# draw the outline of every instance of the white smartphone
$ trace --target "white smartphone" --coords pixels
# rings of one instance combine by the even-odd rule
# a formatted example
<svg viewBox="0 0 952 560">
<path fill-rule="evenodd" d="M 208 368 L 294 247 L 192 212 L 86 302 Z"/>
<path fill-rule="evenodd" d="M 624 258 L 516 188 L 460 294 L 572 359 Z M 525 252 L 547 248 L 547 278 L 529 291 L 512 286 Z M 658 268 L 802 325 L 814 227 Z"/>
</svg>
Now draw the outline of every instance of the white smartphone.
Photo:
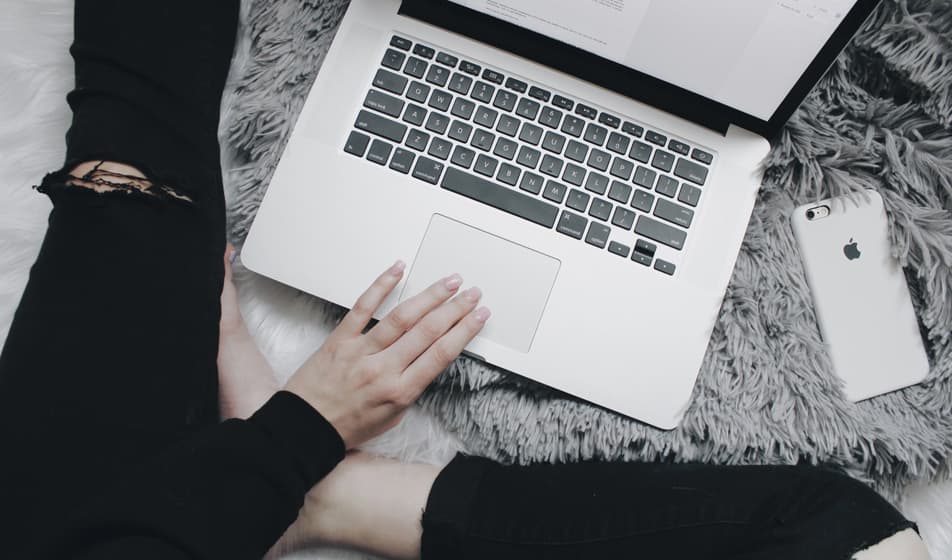
<svg viewBox="0 0 952 560">
<path fill-rule="evenodd" d="M 903 270 L 891 253 L 883 201 L 877 192 L 871 190 L 849 197 L 839 197 L 801 206 L 793 212 L 792 224 L 812 294 L 820 331 L 837 376 L 842 379 L 846 398 L 855 402 L 921 382 L 929 373 L 929 363 Z"/>
</svg>

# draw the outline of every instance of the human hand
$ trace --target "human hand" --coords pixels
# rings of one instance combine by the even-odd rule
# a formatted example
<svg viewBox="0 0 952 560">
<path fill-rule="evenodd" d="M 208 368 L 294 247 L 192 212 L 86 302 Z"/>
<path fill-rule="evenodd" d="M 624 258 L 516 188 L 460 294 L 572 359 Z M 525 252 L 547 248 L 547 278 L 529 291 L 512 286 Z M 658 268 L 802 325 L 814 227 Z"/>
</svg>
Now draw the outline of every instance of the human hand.
<svg viewBox="0 0 952 560">
<path fill-rule="evenodd" d="M 490 314 L 485 307 L 475 308 L 481 296 L 479 289 L 474 286 L 452 298 L 463 281 L 455 274 L 438 281 L 421 293 L 401 303 L 366 333 L 362 334 L 374 313 L 402 278 L 406 266 L 399 261 L 378 278 L 360 297 L 320 349 L 307 360 L 290 379 L 284 388 L 306 400 L 334 426 L 349 449 L 393 427 L 425 388 L 455 359 L 483 327 Z"/>
</svg>

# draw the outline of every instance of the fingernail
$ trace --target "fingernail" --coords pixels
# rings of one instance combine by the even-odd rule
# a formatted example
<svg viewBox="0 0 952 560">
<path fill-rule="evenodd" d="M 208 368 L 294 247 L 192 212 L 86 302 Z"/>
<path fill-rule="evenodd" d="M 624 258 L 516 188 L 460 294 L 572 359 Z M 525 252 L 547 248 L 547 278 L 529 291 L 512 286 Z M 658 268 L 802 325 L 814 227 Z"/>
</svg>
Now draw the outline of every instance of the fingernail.
<svg viewBox="0 0 952 560">
<path fill-rule="evenodd" d="M 474 313 L 474 317 L 480 322 L 485 322 L 490 317 L 491 313 L 489 309 L 485 307 L 479 307 Z"/>
<path fill-rule="evenodd" d="M 237 251 L 236 249 L 232 247 L 229 251 L 228 258 L 229 262 L 232 264 L 234 263 L 237 257 Z"/>
<path fill-rule="evenodd" d="M 406 265 L 402 260 L 397 260 L 390 268 L 388 272 L 392 275 L 397 276 L 401 275 L 405 269 Z"/>
<path fill-rule="evenodd" d="M 478 287 L 474 286 L 469 288 L 463 292 L 462 296 L 466 301 L 471 302 L 478 301 L 482 294 L 481 291 Z"/>
<path fill-rule="evenodd" d="M 457 289 L 461 286 L 462 282 L 462 277 L 458 274 L 454 274 L 449 276 L 444 279 L 444 284 L 445 288 L 452 291 Z"/>
</svg>

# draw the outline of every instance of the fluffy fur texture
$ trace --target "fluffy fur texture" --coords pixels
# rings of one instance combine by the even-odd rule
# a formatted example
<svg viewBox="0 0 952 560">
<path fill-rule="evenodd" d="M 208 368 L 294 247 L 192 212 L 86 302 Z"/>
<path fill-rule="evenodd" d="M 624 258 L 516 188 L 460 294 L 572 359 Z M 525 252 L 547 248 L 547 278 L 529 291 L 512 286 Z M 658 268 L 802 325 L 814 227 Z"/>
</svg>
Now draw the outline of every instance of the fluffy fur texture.
<svg viewBox="0 0 952 560">
<path fill-rule="evenodd" d="M 767 163 L 767 176 L 688 418 L 679 430 L 665 434 L 590 408 L 464 359 L 423 399 L 427 412 L 415 409 L 398 428 L 369 444 L 374 451 L 403 459 L 442 463 L 461 447 L 509 461 L 568 461 L 586 457 L 639 459 L 668 453 L 678 459 L 726 462 L 791 462 L 799 457 L 840 463 L 894 496 L 910 481 L 918 481 L 905 490 L 904 512 L 918 522 L 935 558 L 952 558 L 952 483 L 927 484 L 947 476 L 952 443 L 949 333 L 952 322 L 950 199 L 952 192 L 952 69 L 952 11 L 946 1 L 888 2 L 795 116 Z M 897 254 L 909 267 L 920 314 L 930 333 L 936 367 L 929 386 L 854 406 L 840 399 L 823 353 L 786 215 L 797 204 L 861 186 L 877 187 L 886 199 Z M 44 231 L 49 202 L 29 188 L 45 173 L 62 165 L 63 136 L 70 118 L 63 98 L 72 84 L 72 66 L 66 50 L 72 35 L 70 0 L 24 0 L 6 3 L 0 26 L 0 207 L 0 340 L 4 339 Z M 223 130 L 234 241 L 243 237 L 346 3 L 339 1 L 262 0 L 247 3 L 231 88 L 223 104 Z M 285 377 L 321 343 L 341 311 L 314 298 L 239 269 L 242 306 L 250 326 L 281 377 Z M 294 556 L 312 558 L 359 558 L 364 556 L 327 550 Z"/>
</svg>

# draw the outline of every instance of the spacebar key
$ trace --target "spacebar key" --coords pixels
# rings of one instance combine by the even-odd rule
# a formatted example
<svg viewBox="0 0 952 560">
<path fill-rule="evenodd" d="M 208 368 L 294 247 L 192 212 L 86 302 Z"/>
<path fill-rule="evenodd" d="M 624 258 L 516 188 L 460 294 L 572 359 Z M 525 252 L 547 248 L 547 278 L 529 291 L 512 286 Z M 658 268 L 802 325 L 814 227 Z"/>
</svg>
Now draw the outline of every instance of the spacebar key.
<svg viewBox="0 0 952 560">
<path fill-rule="evenodd" d="M 549 228 L 554 226 L 558 212 L 557 207 L 510 189 L 506 188 L 459 170 L 454 167 L 449 167 L 446 171 L 441 186 L 448 190 Z"/>
</svg>

